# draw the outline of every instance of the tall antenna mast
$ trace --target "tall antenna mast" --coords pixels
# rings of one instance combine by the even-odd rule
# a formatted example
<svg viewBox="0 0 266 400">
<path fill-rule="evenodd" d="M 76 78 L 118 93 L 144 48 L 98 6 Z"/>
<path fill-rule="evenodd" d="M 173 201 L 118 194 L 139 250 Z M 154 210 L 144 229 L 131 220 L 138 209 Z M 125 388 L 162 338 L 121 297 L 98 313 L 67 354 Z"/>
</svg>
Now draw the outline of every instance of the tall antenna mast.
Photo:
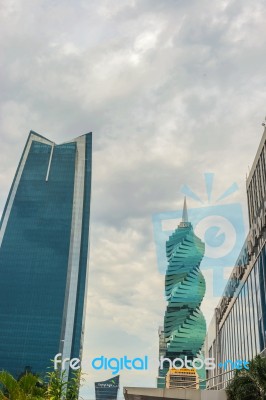
<svg viewBox="0 0 266 400">
<path fill-rule="evenodd" d="M 190 224 L 188 220 L 188 213 L 187 208 L 186 197 L 185 195 L 184 200 L 182 216 L 182 220 L 179 225 L 179 227 L 188 227 Z"/>
</svg>

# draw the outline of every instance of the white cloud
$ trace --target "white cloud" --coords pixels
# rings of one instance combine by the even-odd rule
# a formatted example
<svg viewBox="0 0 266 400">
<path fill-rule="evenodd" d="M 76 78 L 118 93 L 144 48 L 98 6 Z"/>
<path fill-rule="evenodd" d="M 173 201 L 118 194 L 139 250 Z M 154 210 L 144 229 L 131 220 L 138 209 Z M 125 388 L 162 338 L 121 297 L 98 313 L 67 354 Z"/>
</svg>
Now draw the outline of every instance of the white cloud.
<svg viewBox="0 0 266 400">
<path fill-rule="evenodd" d="M 135 7 L 137 1 L 133 0 L 129 0 L 126 2 L 122 0 L 118 0 L 115 2 L 111 2 L 108 0 L 104 0 L 99 4 L 98 11 L 100 17 L 105 17 L 103 18 L 109 19 L 116 16 L 118 14 L 129 8 L 131 8 Z"/>
</svg>

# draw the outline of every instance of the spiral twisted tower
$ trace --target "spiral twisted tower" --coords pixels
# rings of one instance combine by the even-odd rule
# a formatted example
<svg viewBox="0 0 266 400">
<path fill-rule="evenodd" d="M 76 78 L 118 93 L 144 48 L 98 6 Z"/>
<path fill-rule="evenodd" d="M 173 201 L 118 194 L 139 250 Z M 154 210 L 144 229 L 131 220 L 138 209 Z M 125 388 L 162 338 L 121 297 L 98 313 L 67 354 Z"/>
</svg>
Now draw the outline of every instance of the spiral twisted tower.
<svg viewBox="0 0 266 400">
<path fill-rule="evenodd" d="M 178 358 L 192 360 L 198 356 L 203 344 L 206 333 L 206 324 L 205 319 L 200 309 L 200 305 L 205 294 L 206 286 L 204 277 L 200 270 L 200 264 L 204 254 L 205 246 L 203 242 L 195 235 L 192 224 L 188 220 L 187 208 L 185 199 L 184 204 L 182 221 L 177 228 L 171 235 L 166 243 L 166 252 L 168 263 L 165 279 L 165 292 L 168 303 L 164 319 L 164 334 L 166 349 L 164 356 L 172 360 Z M 161 378 L 165 377 L 167 369 L 159 371 Z"/>
</svg>

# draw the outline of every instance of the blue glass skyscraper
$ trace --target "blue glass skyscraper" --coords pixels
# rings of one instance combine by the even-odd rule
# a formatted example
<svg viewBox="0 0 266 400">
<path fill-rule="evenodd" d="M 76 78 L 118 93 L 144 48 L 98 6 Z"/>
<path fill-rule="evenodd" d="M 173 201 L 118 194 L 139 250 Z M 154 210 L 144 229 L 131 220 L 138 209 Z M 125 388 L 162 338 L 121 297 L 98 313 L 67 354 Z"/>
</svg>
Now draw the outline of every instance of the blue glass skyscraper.
<svg viewBox="0 0 266 400">
<path fill-rule="evenodd" d="M 86 134 L 66 143 L 58 145 L 31 130 L 25 147 L 0 221 L 0 368 L 8 371 L 17 376 L 27 367 L 40 374 L 45 373 L 55 355 L 60 352 L 63 358 L 81 358 L 84 324 L 88 255 L 91 183 L 92 134 Z"/>
</svg>

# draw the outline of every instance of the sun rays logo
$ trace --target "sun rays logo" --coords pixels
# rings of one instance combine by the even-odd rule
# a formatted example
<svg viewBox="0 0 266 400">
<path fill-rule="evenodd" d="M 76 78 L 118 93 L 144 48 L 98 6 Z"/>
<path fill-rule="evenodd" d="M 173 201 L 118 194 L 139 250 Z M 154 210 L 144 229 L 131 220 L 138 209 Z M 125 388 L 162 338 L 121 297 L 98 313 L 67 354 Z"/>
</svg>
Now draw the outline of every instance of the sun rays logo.
<svg viewBox="0 0 266 400">
<path fill-rule="evenodd" d="M 217 296 L 221 296 L 224 285 L 227 279 L 224 269 L 230 267 L 234 266 L 245 240 L 246 235 L 243 218 L 242 208 L 239 203 L 229 203 L 221 204 L 239 189 L 236 183 L 234 183 L 215 199 L 213 193 L 214 173 L 204 173 L 207 198 L 207 204 L 186 185 L 182 186 L 181 191 L 186 197 L 192 199 L 202 206 L 195 208 L 188 207 L 188 219 L 193 225 L 195 234 L 203 240 L 205 244 L 205 254 L 201 265 L 201 269 L 211 269 L 213 274 L 213 295 Z M 172 232 L 177 228 L 182 216 L 182 209 L 174 211 L 157 213 L 152 216 L 159 273 L 165 274 L 167 266 L 165 244 Z"/>
</svg>

